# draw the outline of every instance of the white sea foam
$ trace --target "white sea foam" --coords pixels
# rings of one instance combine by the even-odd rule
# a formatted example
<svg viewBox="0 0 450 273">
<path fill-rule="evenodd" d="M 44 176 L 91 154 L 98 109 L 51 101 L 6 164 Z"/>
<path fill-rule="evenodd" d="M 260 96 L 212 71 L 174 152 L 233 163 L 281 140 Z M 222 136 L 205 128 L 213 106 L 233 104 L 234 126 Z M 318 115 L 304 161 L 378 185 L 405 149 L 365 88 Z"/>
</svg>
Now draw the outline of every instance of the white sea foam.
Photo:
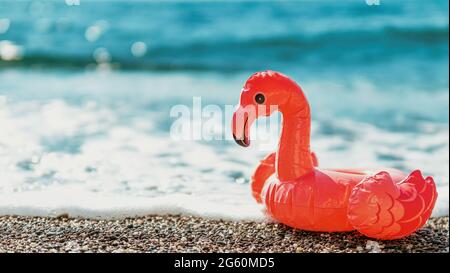
<svg viewBox="0 0 450 273">
<path fill-rule="evenodd" d="M 166 135 L 149 133 L 152 127 L 150 121 L 136 120 L 126 126 L 119 124 L 115 111 L 99 108 L 94 103 L 81 106 L 72 106 L 61 100 L 54 100 L 47 103 L 29 102 L 9 104 L 3 101 L 0 111 L 0 163 L 1 171 L 0 198 L 0 214 L 53 216 L 68 212 L 71 216 L 102 218 L 122 217 L 152 214 L 180 213 L 214 218 L 264 220 L 262 209 L 252 200 L 248 183 L 241 183 L 250 177 L 252 169 L 263 155 L 256 149 L 242 149 L 234 145 L 224 145 L 219 152 L 214 146 L 195 142 L 175 142 Z M 448 215 L 448 131 L 444 130 L 431 136 L 416 137 L 414 143 L 410 143 L 410 135 L 386 132 L 366 124 L 357 124 L 347 121 L 339 124 L 345 129 L 358 128 L 353 134 L 358 134 L 357 141 L 351 143 L 338 136 L 322 136 L 314 139 L 313 148 L 318 154 L 321 165 L 330 167 L 380 165 L 379 153 L 401 155 L 403 165 L 407 168 L 422 168 L 425 173 L 434 175 L 439 186 L 439 196 L 434 215 Z M 79 143 L 79 147 L 75 147 L 76 152 L 58 149 L 58 142 Z M 431 145 L 442 145 L 431 154 L 422 150 Z M 321 125 L 314 122 L 314 132 L 319 131 Z M 345 146 L 345 152 L 340 151 Z"/>
<path fill-rule="evenodd" d="M 0 204 L 0 215 L 4 215 L 13 214 L 27 216 L 56 216 L 64 214 L 68 214 L 72 217 L 103 218 L 108 218 L 106 219 L 151 215 L 156 214 L 178 214 L 191 215 L 209 218 L 235 220 L 244 220 L 263 221 L 265 218 L 261 211 L 261 207 L 254 202 L 235 202 L 235 204 L 204 199 L 199 197 L 180 193 L 167 194 L 150 198 L 146 197 L 132 196 L 120 194 L 107 194 L 95 193 L 78 187 L 68 186 L 63 187 L 54 187 L 48 190 L 34 191 L 28 191 L 19 193 L 5 194 L 1 195 Z M 236 196 L 228 196 L 232 199 Z"/>
<path fill-rule="evenodd" d="M 144 132 L 152 126 L 144 126 L 138 121 L 127 127 L 117 125 L 115 115 L 112 111 L 95 109 L 90 106 L 79 107 L 70 106 L 62 101 L 52 101 L 44 104 L 34 103 L 16 104 L 12 107 L 6 106 L 4 102 L 0 112 L 0 161 L 1 171 L 0 198 L 0 214 L 39 215 L 53 215 L 66 212 L 73 216 L 90 217 L 110 217 L 165 213 L 183 213 L 220 218 L 255 219 L 263 217 L 261 211 L 251 198 L 247 185 L 236 184 L 236 179 L 244 176 L 240 162 L 233 162 L 232 151 L 220 154 L 206 145 L 194 143 L 174 143 L 167 135 L 156 136 Z M 76 152 L 62 150 L 48 151 L 48 146 L 53 147 L 52 141 L 75 142 L 77 137 L 85 139 Z"/>
</svg>

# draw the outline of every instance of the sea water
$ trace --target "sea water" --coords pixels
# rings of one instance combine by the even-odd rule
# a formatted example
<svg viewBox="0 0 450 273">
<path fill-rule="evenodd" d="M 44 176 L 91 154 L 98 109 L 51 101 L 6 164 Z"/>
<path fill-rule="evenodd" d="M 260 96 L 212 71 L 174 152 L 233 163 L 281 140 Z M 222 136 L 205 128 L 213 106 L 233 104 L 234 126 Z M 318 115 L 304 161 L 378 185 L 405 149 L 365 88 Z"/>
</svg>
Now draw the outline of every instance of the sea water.
<svg viewBox="0 0 450 273">
<path fill-rule="evenodd" d="M 263 149 L 257 138 L 247 150 L 237 145 L 227 135 L 230 117 L 225 115 L 216 123 L 218 139 L 176 140 L 170 132 L 175 119 L 170 113 L 174 105 L 193 107 L 193 98 L 201 98 L 202 105 L 216 105 L 221 109 L 237 103 L 243 83 L 252 72 L 267 69 L 278 70 L 292 77 L 301 85 L 310 102 L 313 117 L 311 146 L 323 167 L 395 167 L 407 172 L 418 169 L 435 178 L 439 196 L 433 215 L 448 215 L 449 169 L 448 1 L 381 1 L 380 6 L 370 6 L 364 1 L 80 1 L 80 5 L 69 5 L 64 1 L 0 1 L 0 215 L 10 214 L 54 216 L 64 213 L 74 216 L 97 218 L 125 217 L 152 214 L 178 213 L 216 218 L 258 220 L 265 219 L 262 210 L 251 198 L 249 180 L 260 159 L 276 148 L 277 132 L 268 132 L 273 142 Z"/>
</svg>

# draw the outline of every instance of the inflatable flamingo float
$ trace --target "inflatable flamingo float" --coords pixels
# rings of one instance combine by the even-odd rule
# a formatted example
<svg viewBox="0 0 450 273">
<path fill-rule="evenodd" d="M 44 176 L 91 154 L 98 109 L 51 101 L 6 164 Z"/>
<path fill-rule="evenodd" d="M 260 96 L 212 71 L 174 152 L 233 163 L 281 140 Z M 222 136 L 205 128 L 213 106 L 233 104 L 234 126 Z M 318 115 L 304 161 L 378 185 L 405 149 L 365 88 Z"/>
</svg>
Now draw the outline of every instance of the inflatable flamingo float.
<svg viewBox="0 0 450 273">
<path fill-rule="evenodd" d="M 396 169 L 369 170 L 361 169 L 323 169 L 318 167 L 316 156 L 310 150 L 310 124 L 311 120 L 309 104 L 300 86 L 288 77 L 278 72 L 266 71 L 256 73 L 247 80 L 240 96 L 240 104 L 233 116 L 233 137 L 238 144 L 245 147 L 250 145 L 249 131 L 252 124 L 257 117 L 270 115 L 275 111 L 274 104 L 283 116 L 283 124 L 278 150 L 263 159 L 253 175 L 251 187 L 256 200 L 265 204 L 267 212 L 272 218 L 291 227 L 305 230 L 331 232 L 356 230 L 369 237 L 388 240 L 401 238 L 414 232 L 425 224 L 432 212 L 437 196 L 435 184 L 432 177 L 423 178 L 421 173 L 418 169 L 407 175 Z M 269 179 L 275 172 L 277 178 Z M 252 113 L 251 109 L 258 109 Z"/>
</svg>

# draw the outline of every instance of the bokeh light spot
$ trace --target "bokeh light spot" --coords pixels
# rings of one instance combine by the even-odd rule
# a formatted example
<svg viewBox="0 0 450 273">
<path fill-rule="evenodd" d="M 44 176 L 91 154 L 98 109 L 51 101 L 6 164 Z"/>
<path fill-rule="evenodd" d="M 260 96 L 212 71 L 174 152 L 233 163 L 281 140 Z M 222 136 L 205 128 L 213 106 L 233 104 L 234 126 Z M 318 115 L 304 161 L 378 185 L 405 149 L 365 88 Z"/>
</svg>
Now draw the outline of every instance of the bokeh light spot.
<svg viewBox="0 0 450 273">
<path fill-rule="evenodd" d="M 2 40 L 4 41 L 0 41 L 0 59 L 7 61 L 19 60 L 21 59 L 23 54 L 22 49 L 22 47 L 17 45 L 12 42 L 7 40 Z"/>
<path fill-rule="evenodd" d="M 106 21 L 102 20 L 98 20 L 100 21 L 97 21 L 92 25 L 87 28 L 85 32 L 85 36 L 86 40 L 90 42 L 94 42 L 100 38 L 104 33 L 107 29 L 109 25 Z"/>
<path fill-rule="evenodd" d="M 93 56 L 96 62 L 100 64 L 105 63 L 106 63 L 110 62 L 111 58 L 111 56 L 107 49 L 105 48 L 98 48 L 94 51 Z"/>
<path fill-rule="evenodd" d="M 6 18 L 0 18 L 0 34 L 3 34 L 7 32 L 10 26 L 10 20 Z"/>
<path fill-rule="evenodd" d="M 146 54 L 147 50 L 147 45 L 143 42 L 134 42 L 131 48 L 131 52 L 133 56 L 138 57 L 142 57 Z"/>
</svg>

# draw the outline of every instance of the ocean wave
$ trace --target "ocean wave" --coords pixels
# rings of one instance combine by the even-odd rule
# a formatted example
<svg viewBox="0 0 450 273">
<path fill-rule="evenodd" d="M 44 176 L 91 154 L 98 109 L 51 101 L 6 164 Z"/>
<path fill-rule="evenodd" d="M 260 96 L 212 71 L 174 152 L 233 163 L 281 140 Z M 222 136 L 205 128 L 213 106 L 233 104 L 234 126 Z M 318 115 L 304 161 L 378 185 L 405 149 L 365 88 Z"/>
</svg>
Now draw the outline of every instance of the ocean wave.
<svg viewBox="0 0 450 273">
<path fill-rule="evenodd" d="M 81 217 L 104 218 L 128 217 L 147 214 L 179 213 L 214 218 L 260 220 L 265 219 L 261 210 L 252 199 L 248 183 L 253 169 L 266 152 L 260 151 L 258 139 L 250 149 L 238 149 L 231 140 L 217 145 L 202 141 L 176 141 L 156 126 L 156 113 L 133 110 L 133 104 L 122 102 L 126 109 L 112 108 L 89 100 L 80 105 L 56 98 L 52 99 L 18 101 L 11 97 L 11 101 L 5 100 L 0 105 L 0 166 L 3 183 L 0 184 L 0 214 L 54 216 L 64 213 Z M 340 119 L 338 127 L 332 120 L 313 119 L 312 148 L 319 157 L 320 165 L 332 168 L 345 166 L 362 167 L 388 166 L 398 168 L 407 172 L 420 167 L 426 175 L 433 175 L 438 186 L 439 198 L 433 215 L 448 215 L 448 161 L 448 125 L 430 123 L 422 133 L 388 131 L 370 124 L 347 119 Z M 122 113 L 127 113 L 128 117 L 124 122 Z M 276 140 L 271 148 L 265 150 L 275 150 Z M 277 133 L 271 137 L 277 139 Z M 67 78 L 60 81 L 68 82 Z"/>
<path fill-rule="evenodd" d="M 425 4 L 419 1 L 394 1 L 374 9 L 357 0 L 348 2 L 344 4 L 324 1 L 319 3 L 282 1 L 281 3 L 236 1 L 232 3 L 208 1 L 199 3 L 194 1 L 165 3 L 156 1 L 117 1 L 110 5 L 103 1 L 93 1 L 74 8 L 56 4 L 50 1 L 37 4 L 31 1 L 3 1 L 0 16 L 3 26 L 0 35 L 0 68 L 17 67 L 60 68 L 82 69 L 106 63 L 113 69 L 153 71 L 201 71 L 238 72 L 263 69 L 263 66 L 280 67 L 291 70 L 300 65 L 319 68 L 342 67 L 358 70 L 379 65 L 385 69 L 393 63 L 399 63 L 411 68 L 411 63 L 418 69 L 422 68 L 422 63 L 428 63 L 426 70 L 432 70 L 438 73 L 445 69 L 442 60 L 448 59 L 448 1 L 429 1 Z M 10 56 L 15 52 L 17 56 Z"/>
<path fill-rule="evenodd" d="M 448 215 L 449 156 L 448 125 L 448 1 L 389 1 L 377 7 L 369 7 L 362 1 L 280 1 L 275 3 L 252 1 L 180 1 L 83 1 L 78 7 L 69 7 L 62 1 L 26 1 L 0 0 L 0 178 L 0 214 L 54 216 L 65 213 L 78 217 L 111 218 L 152 214 L 181 213 L 214 218 L 263 220 L 264 214 L 251 197 L 249 181 L 254 167 L 268 151 L 258 150 L 258 140 L 248 149 L 239 149 L 230 141 L 211 142 L 205 141 L 176 142 L 168 136 L 172 120 L 168 113 L 174 104 L 192 105 L 192 96 L 201 96 L 204 104 L 235 104 L 242 86 L 249 74 L 259 70 L 272 69 L 281 71 L 299 81 L 310 101 L 313 111 L 312 149 L 318 154 L 321 166 L 344 167 L 391 166 L 408 172 L 417 168 L 436 179 L 439 195 L 434 215 Z M 276 150 L 277 132 L 267 132 L 274 140 L 268 150 Z M 230 128 L 229 124 L 214 124 L 218 128 Z"/>
<path fill-rule="evenodd" d="M 294 34 L 265 37 L 213 39 L 202 41 L 195 40 L 178 45 L 170 44 L 155 44 L 147 55 L 139 58 L 133 57 L 128 48 L 121 48 L 115 40 L 102 46 L 111 57 L 107 62 L 112 69 L 155 71 L 202 71 L 239 72 L 259 69 L 262 61 L 273 66 L 295 67 L 300 63 L 305 66 L 333 65 L 362 67 L 367 66 L 373 66 L 394 60 L 402 63 L 407 57 L 410 61 L 419 63 L 424 60 L 430 63 L 434 61 L 438 63 L 443 59 L 448 58 L 448 26 L 428 28 L 430 27 L 405 28 L 387 27 L 375 32 L 358 30 L 352 31 L 338 31 L 309 36 L 308 35 Z M 17 44 L 23 51 L 21 55 L 12 60 L 0 60 L 0 68 L 16 67 L 47 68 L 88 69 L 100 64 L 94 55 L 96 48 L 91 44 L 79 45 L 75 53 L 71 50 L 61 52 L 57 50 L 47 49 L 43 51 L 38 48 L 30 48 L 26 45 Z M 332 59 L 333 63 L 328 62 Z"/>
</svg>

